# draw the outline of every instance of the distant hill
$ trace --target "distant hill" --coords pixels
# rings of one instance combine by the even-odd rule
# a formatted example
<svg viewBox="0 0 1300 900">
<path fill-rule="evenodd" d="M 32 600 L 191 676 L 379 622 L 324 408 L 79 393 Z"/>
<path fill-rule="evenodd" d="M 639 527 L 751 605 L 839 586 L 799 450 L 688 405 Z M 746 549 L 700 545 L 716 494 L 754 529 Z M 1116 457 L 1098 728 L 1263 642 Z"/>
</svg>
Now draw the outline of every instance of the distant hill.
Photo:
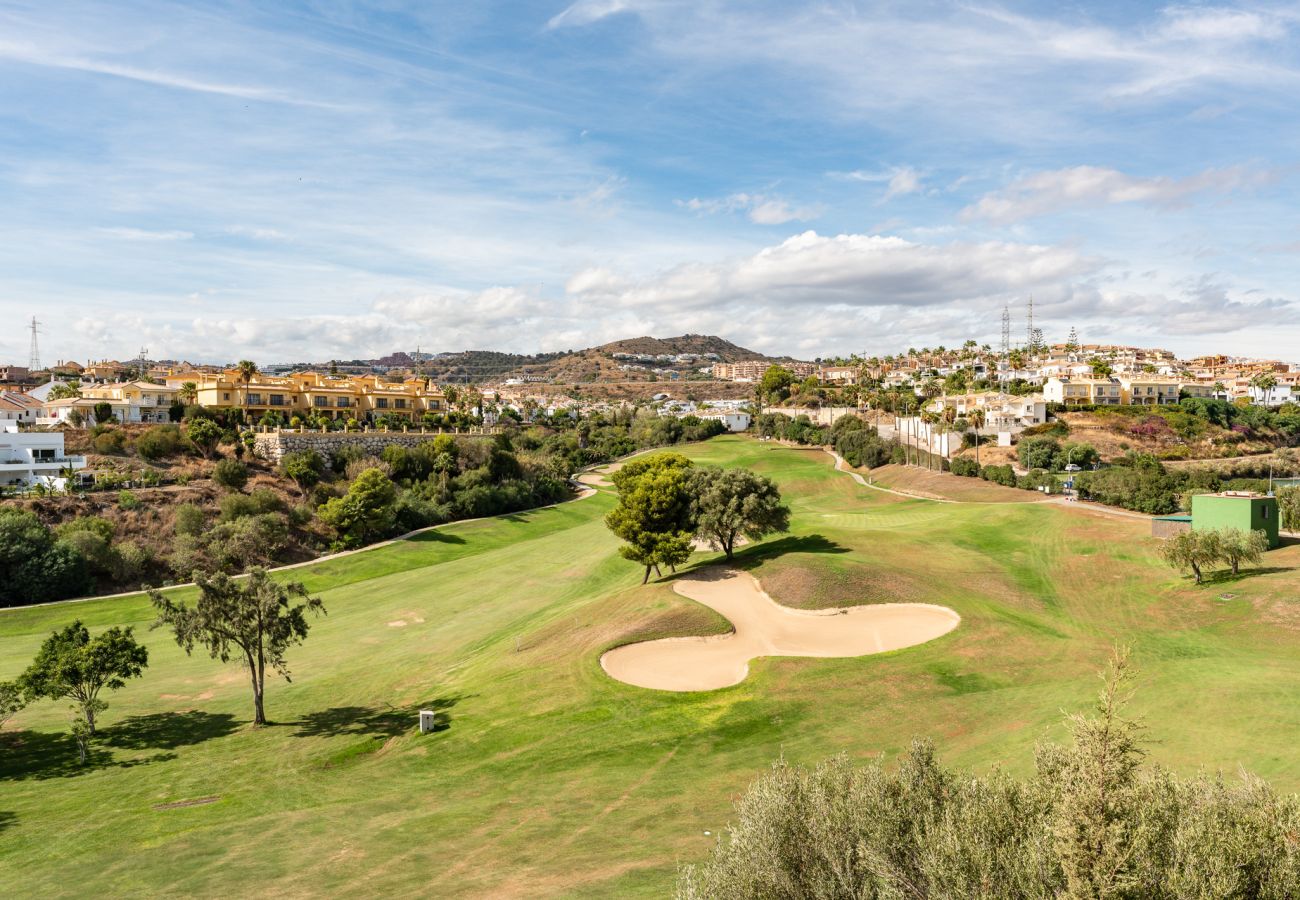
<svg viewBox="0 0 1300 900">
<path fill-rule="evenodd" d="M 655 355 L 668 354 L 696 354 L 701 355 L 716 354 L 723 363 L 766 358 L 763 354 L 739 346 L 721 337 L 706 335 L 687 334 L 678 337 L 666 338 L 657 338 L 646 336 L 612 342 L 591 349 L 609 354 L 618 353 Z"/>
<path fill-rule="evenodd" d="M 616 341 L 584 350 L 526 355 L 480 350 L 438 354 L 430 360 L 414 361 L 405 353 L 394 354 L 384 359 L 412 363 L 403 367 L 443 383 L 479 383 L 521 379 L 537 382 L 576 384 L 710 380 L 702 370 L 717 362 L 733 362 L 770 359 L 765 355 L 712 335 L 687 334 L 666 339 L 646 336 Z"/>
</svg>

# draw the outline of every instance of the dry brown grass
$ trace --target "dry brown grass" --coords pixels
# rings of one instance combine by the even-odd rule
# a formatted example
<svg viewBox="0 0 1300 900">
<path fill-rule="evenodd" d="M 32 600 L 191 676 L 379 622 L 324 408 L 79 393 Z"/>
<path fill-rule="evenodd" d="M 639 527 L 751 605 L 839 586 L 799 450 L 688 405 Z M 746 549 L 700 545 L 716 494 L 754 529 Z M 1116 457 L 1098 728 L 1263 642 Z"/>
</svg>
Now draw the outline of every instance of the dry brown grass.
<svg viewBox="0 0 1300 900">
<path fill-rule="evenodd" d="M 1035 492 L 1019 490 L 979 479 L 953 475 L 949 473 L 929 471 L 913 467 L 890 465 L 870 471 L 871 478 L 883 486 L 926 497 L 967 502 L 996 503 L 1034 503 L 1048 499 L 1045 495 Z"/>
</svg>

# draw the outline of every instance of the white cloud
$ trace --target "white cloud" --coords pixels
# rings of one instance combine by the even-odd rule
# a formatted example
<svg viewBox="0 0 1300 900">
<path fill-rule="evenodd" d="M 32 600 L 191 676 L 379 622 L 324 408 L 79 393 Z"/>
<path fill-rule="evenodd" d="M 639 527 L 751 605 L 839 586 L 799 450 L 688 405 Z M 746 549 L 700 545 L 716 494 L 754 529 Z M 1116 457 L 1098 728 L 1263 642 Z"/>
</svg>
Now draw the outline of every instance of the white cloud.
<svg viewBox="0 0 1300 900">
<path fill-rule="evenodd" d="M 577 27 L 593 23 L 609 16 L 632 9 L 632 0 L 578 0 L 550 19 L 547 24 L 548 29 L 567 27 Z"/>
<path fill-rule="evenodd" d="M 1096 270 L 1098 264 L 1067 248 L 998 242 L 928 245 L 880 235 L 844 234 L 832 237 L 809 231 L 747 257 L 715 263 L 687 263 L 641 279 L 621 278 L 605 270 L 579 273 L 570 283 L 571 295 L 626 306 L 672 305 L 679 308 L 697 308 L 726 303 L 803 305 L 833 302 L 857 307 L 922 306 L 1005 295 L 1024 290 L 1050 290 L 1069 279 L 1082 277 Z"/>
<path fill-rule="evenodd" d="M 883 171 L 855 170 L 847 172 L 833 172 L 827 173 L 830 177 L 842 180 L 886 184 L 886 189 L 878 202 L 884 203 L 895 198 L 920 191 L 923 185 L 921 173 L 909 166 L 897 166 Z"/>
<path fill-rule="evenodd" d="M 1085 165 L 1031 174 L 1016 180 L 1002 190 L 990 193 L 962 211 L 963 219 L 981 219 L 1004 224 L 1073 207 L 1091 207 L 1112 204 L 1133 203 L 1166 208 L 1186 204 L 1194 195 L 1206 192 L 1225 193 L 1262 186 L 1276 179 L 1276 173 L 1239 166 L 1222 169 L 1212 169 L 1184 178 L 1130 176 L 1115 169 Z"/>
<path fill-rule="evenodd" d="M 106 227 L 95 229 L 98 233 L 123 240 L 136 241 L 182 241 L 194 239 L 194 235 L 191 231 L 177 230 L 152 230 L 129 227 Z"/>
<path fill-rule="evenodd" d="M 779 225 L 794 221 L 803 222 L 818 218 L 824 209 L 816 205 L 794 206 L 784 199 L 757 194 L 737 193 L 723 198 L 711 199 L 692 198 L 686 201 L 675 201 L 678 205 L 691 211 L 703 214 L 745 212 L 753 223 L 763 225 Z"/>
<path fill-rule="evenodd" d="M 1163 11 L 1164 19 L 1157 31 L 1159 38 L 1178 41 L 1215 42 L 1231 42 L 1253 40 L 1275 40 L 1287 36 L 1284 22 L 1268 14 L 1237 9 L 1200 7 L 1170 7 Z"/>
</svg>

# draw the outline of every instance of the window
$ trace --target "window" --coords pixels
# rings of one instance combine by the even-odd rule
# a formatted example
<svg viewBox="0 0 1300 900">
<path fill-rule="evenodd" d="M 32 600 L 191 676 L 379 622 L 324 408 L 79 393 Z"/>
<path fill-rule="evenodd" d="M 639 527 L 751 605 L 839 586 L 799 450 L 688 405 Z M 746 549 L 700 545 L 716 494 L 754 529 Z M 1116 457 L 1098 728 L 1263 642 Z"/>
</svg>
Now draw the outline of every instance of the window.
<svg viewBox="0 0 1300 900">
<path fill-rule="evenodd" d="M 405 399 L 398 398 L 394 402 L 394 407 L 398 409 L 405 409 L 407 404 Z"/>
<path fill-rule="evenodd" d="M 346 397 L 338 397 L 337 400 L 337 406 L 340 408 L 345 408 L 350 406 L 350 398 Z"/>
<path fill-rule="evenodd" d="M 324 407 L 328 406 L 329 398 L 324 396 L 315 396 L 313 399 L 313 405 L 317 407 Z"/>
<path fill-rule="evenodd" d="M 224 402 L 225 401 L 229 401 L 230 399 L 230 393 L 226 392 L 222 394 Z"/>
<path fill-rule="evenodd" d="M 387 398 L 376 398 L 376 408 L 383 409 L 388 408 L 388 402 Z"/>
<path fill-rule="evenodd" d="M 261 393 L 249 393 L 247 401 L 249 405 L 262 405 Z"/>
<path fill-rule="evenodd" d="M 284 406 L 284 394 L 271 394 L 269 398 L 271 406 Z"/>
<path fill-rule="evenodd" d="M 428 404 L 429 410 L 438 410 L 440 407 L 439 401 L 435 400 L 431 400 Z"/>
</svg>

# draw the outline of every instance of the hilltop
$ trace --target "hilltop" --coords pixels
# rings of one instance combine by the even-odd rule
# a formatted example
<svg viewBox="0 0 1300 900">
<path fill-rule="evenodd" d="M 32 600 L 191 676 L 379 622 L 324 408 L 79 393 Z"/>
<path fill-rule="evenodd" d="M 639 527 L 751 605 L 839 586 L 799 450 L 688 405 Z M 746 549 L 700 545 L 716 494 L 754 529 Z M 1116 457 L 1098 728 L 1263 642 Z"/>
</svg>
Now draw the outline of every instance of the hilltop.
<svg viewBox="0 0 1300 900">
<path fill-rule="evenodd" d="M 686 334 L 677 337 L 657 338 L 646 336 L 615 341 L 593 348 L 592 351 L 613 354 L 617 353 L 643 355 L 671 355 L 694 354 L 702 356 L 715 354 L 720 362 L 732 362 L 767 358 L 762 354 L 737 345 L 721 337 L 709 335 Z"/>
</svg>

